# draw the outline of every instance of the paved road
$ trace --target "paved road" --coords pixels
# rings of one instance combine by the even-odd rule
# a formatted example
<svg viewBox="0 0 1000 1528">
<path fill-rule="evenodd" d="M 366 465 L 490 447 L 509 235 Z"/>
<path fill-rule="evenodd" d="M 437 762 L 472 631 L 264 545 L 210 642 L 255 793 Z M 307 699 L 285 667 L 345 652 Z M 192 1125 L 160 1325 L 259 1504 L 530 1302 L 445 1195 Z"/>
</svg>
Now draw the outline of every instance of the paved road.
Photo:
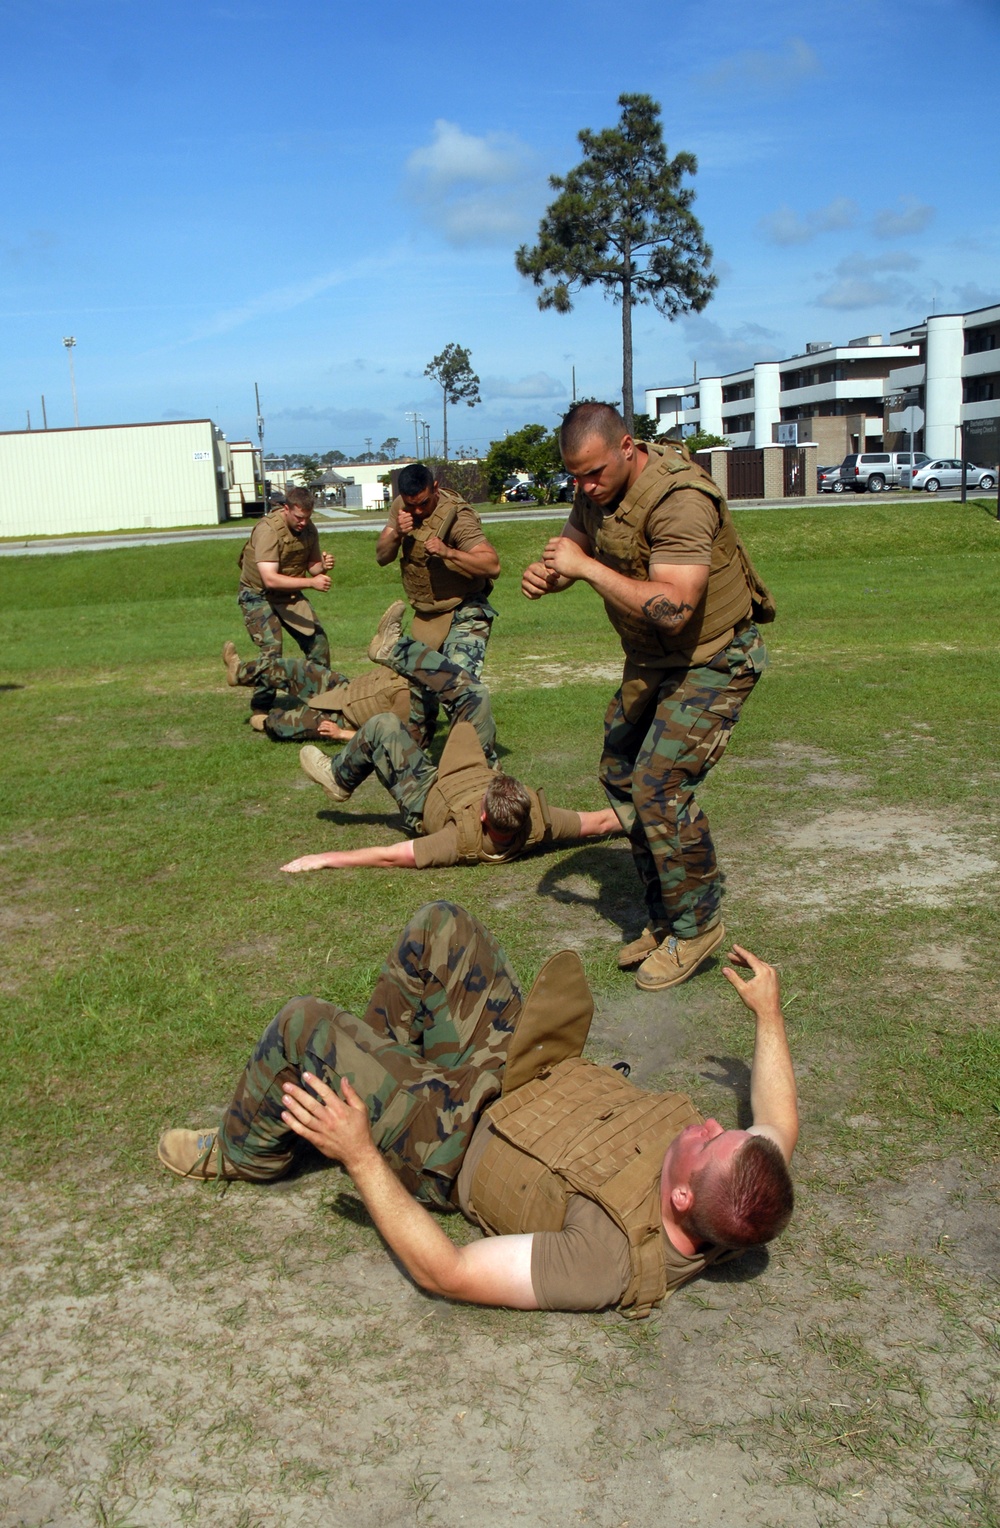
<svg viewBox="0 0 1000 1528">
<path fill-rule="evenodd" d="M 30 539 L 0 543 L 0 556 L 32 556 L 168 545 L 177 543 L 221 539 L 246 539 L 254 522 L 238 521 L 229 524 L 177 531 L 161 530 L 108 535 L 87 535 Z M 361 516 L 343 511 L 317 512 L 314 523 L 323 534 L 359 531 L 379 532 L 385 522 L 385 515 Z M 502 507 L 481 514 L 483 524 L 563 521 L 568 511 L 569 505 L 562 504 L 528 509 Z M 824 494 L 814 498 L 773 501 L 738 501 L 729 505 L 734 513 L 752 509 L 784 510 L 820 506 L 835 510 L 859 496 Z M 881 496 L 883 502 L 908 502 L 911 494 L 890 492 Z M 960 490 L 938 492 L 936 500 L 958 501 Z"/>
</svg>

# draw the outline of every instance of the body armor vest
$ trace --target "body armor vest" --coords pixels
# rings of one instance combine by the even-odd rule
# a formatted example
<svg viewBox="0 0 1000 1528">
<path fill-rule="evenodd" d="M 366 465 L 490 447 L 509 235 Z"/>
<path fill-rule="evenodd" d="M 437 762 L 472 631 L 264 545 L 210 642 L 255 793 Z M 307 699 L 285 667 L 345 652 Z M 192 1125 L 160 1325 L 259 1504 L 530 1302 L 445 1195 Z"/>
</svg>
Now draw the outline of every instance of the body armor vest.
<svg viewBox="0 0 1000 1528">
<path fill-rule="evenodd" d="M 598 561 L 631 579 L 643 580 L 649 576 L 651 547 L 644 531 L 651 512 L 679 489 L 695 488 L 713 501 L 719 517 L 719 530 L 713 540 L 708 584 L 703 599 L 686 624 L 675 634 L 665 633 L 637 614 L 622 612 L 606 602 L 607 615 L 620 636 L 626 656 L 640 668 L 659 669 L 690 660 L 703 661 L 725 644 L 736 626 L 751 617 L 753 593 L 758 582 L 740 541 L 722 493 L 708 474 L 681 447 L 649 445 L 649 462 L 619 508 L 607 516 L 582 495 L 579 512 Z"/>
<path fill-rule="evenodd" d="M 632 1278 L 619 1306 L 629 1315 L 641 1319 L 669 1293 L 659 1186 L 665 1152 L 680 1130 L 702 1119 L 688 1098 L 679 1094 L 656 1094 L 637 1088 L 615 1071 L 572 1057 L 492 1104 L 485 1114 L 494 1130 L 475 1171 L 469 1195 L 470 1211 L 487 1234 L 513 1234 L 561 1230 L 570 1194 L 582 1194 L 599 1204 L 628 1238 Z M 712 1251 L 686 1260 L 683 1277 L 672 1282 L 671 1290 L 714 1260 Z"/>
<path fill-rule="evenodd" d="M 458 863 L 465 865 L 485 862 L 494 863 L 514 858 L 526 847 L 539 843 L 551 836 L 551 818 L 543 790 L 528 792 L 531 804 L 530 818 L 521 835 L 499 853 L 486 836 L 481 820 L 483 796 L 494 774 L 487 764 L 479 739 L 471 722 L 458 722 L 452 728 L 441 757 L 436 779 L 427 796 L 423 811 L 424 833 L 434 833 L 453 822 L 458 832 Z"/>
<path fill-rule="evenodd" d="M 447 566 L 440 557 L 430 558 L 426 551 L 426 541 L 434 535 L 445 541 L 460 509 L 467 507 L 461 496 L 442 488 L 435 509 L 402 540 L 401 573 L 404 590 L 414 610 L 426 614 L 440 614 L 453 610 L 469 595 L 480 593 L 488 595 L 493 583 L 486 577 L 469 575 Z"/>
<path fill-rule="evenodd" d="M 406 721 L 409 714 L 409 686 L 406 679 L 384 667 L 379 666 L 358 678 L 336 686 L 311 699 L 306 703 L 313 709 L 325 712 L 338 712 L 351 726 L 358 727 L 373 716 L 392 711 Z"/>
</svg>

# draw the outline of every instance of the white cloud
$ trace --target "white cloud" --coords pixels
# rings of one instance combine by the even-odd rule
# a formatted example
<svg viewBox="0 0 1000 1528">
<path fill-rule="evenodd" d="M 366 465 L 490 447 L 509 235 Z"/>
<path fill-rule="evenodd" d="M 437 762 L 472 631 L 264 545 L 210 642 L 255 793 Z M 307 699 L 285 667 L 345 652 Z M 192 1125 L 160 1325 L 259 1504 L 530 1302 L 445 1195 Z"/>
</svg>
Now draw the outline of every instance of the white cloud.
<svg viewBox="0 0 1000 1528">
<path fill-rule="evenodd" d="M 857 205 L 850 198 L 837 197 L 824 207 L 808 212 L 802 218 L 786 204 L 760 219 L 758 228 L 773 243 L 784 246 L 805 244 L 813 240 L 819 233 L 846 229 L 854 226 L 858 215 Z"/>
<path fill-rule="evenodd" d="M 933 219 L 936 209 L 930 205 L 921 203 L 913 196 L 900 196 L 896 209 L 890 208 L 880 210 L 875 216 L 872 225 L 874 234 L 879 238 L 888 239 L 906 238 L 923 231 Z"/>
<path fill-rule="evenodd" d="M 418 206 L 425 220 L 454 245 L 504 245 L 524 233 L 533 219 L 525 210 L 526 200 L 532 200 L 536 175 L 531 149 L 514 135 L 495 133 L 477 136 L 464 132 L 459 125 L 440 118 L 435 123 L 431 143 L 412 152 L 406 162 L 405 191 Z"/>
<path fill-rule="evenodd" d="M 722 61 L 716 68 L 701 76 L 700 81 L 704 88 L 719 93 L 747 90 L 769 94 L 780 94 L 792 89 L 805 79 L 820 73 L 820 61 L 814 50 L 802 38 L 792 37 L 782 51 L 749 50 L 734 55 Z"/>
<path fill-rule="evenodd" d="M 897 278 L 896 272 L 916 270 L 920 262 L 904 250 L 871 257 L 856 253 L 839 262 L 834 273 L 836 279 L 815 300 L 817 305 L 829 309 L 851 311 L 882 305 L 895 306 L 915 301 L 916 293 L 912 283 Z"/>
<path fill-rule="evenodd" d="M 567 388 L 565 383 L 543 372 L 536 373 L 514 380 L 498 377 L 487 377 L 483 380 L 482 389 L 484 396 L 490 399 L 502 398 L 529 399 L 561 398 L 566 396 Z"/>
<path fill-rule="evenodd" d="M 779 338 L 777 333 L 757 324 L 746 322 L 729 331 L 714 322 L 699 315 L 686 315 L 680 321 L 685 332 L 690 358 L 697 361 L 700 375 L 724 375 L 747 368 L 757 361 L 781 358 L 781 350 L 775 343 Z"/>
<path fill-rule="evenodd" d="M 294 284 L 269 290 L 235 307 L 220 311 L 195 333 L 187 338 L 189 342 L 224 334 L 255 320 L 291 310 L 309 302 L 338 286 L 361 277 L 368 277 L 383 273 L 398 263 L 398 255 L 390 251 L 381 256 L 367 257 L 351 266 L 327 272 Z"/>
</svg>

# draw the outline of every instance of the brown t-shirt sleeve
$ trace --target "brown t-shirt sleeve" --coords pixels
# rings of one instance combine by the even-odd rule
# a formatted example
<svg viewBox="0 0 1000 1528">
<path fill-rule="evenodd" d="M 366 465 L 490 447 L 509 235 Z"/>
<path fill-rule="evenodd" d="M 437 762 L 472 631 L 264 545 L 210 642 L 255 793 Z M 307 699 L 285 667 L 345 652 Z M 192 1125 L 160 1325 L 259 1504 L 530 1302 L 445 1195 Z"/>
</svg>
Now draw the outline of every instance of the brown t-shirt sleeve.
<svg viewBox="0 0 1000 1528">
<path fill-rule="evenodd" d="M 461 506 L 455 520 L 446 537 L 446 544 L 465 551 L 483 543 L 487 540 L 478 517 L 469 506 Z"/>
<path fill-rule="evenodd" d="M 252 547 L 257 563 L 280 563 L 280 558 L 278 534 L 274 526 L 262 520 L 251 536 Z"/>
<path fill-rule="evenodd" d="M 322 555 L 317 528 L 314 524 L 310 522 L 302 539 L 307 564 L 310 568 L 320 561 Z"/>
<path fill-rule="evenodd" d="M 711 566 L 713 542 L 719 527 L 719 513 L 715 502 L 707 495 L 694 488 L 677 489 L 650 513 L 646 525 L 646 534 L 651 547 L 650 564 L 679 564 Z"/>
<path fill-rule="evenodd" d="M 581 818 L 578 812 L 572 810 L 549 807 L 549 813 L 552 827 L 551 842 L 558 842 L 579 839 L 581 835 Z"/>
<path fill-rule="evenodd" d="M 449 824 L 437 832 L 414 840 L 414 850 L 416 869 L 449 867 L 458 863 L 458 835 L 456 826 Z"/>
<path fill-rule="evenodd" d="M 531 1276 L 533 1292 L 542 1310 L 599 1310 L 618 1303 L 626 1292 L 631 1276 L 628 1240 L 611 1218 L 592 1201 L 580 1195 L 573 1195 L 569 1200 L 562 1229 L 557 1232 L 536 1232 L 533 1236 L 531 1254 Z"/>
</svg>

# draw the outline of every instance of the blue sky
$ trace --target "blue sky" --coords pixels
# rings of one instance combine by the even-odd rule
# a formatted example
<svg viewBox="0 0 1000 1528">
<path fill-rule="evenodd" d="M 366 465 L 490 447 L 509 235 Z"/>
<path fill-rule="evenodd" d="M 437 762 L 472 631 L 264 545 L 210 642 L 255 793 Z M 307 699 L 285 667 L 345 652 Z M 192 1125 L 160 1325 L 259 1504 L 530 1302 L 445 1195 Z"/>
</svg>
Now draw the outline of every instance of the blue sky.
<svg viewBox="0 0 1000 1528">
<path fill-rule="evenodd" d="M 254 430 L 253 382 L 260 383 L 269 451 L 358 451 L 392 436 L 414 445 L 407 411 L 420 410 L 440 443 L 440 393 L 422 370 L 449 341 L 467 345 L 482 383 L 483 405 L 450 412 L 451 445 L 477 448 L 532 419 L 551 425 L 568 404 L 573 365 L 580 394 L 620 395 L 620 313 L 596 293 L 581 297 L 570 316 L 538 312 L 534 289 L 514 272 L 513 249 L 532 238 L 549 196 L 546 177 L 578 162 L 577 131 L 614 124 L 622 91 L 646 91 L 661 103 L 667 149 L 697 154 L 696 209 L 714 251 L 720 288 L 703 315 L 669 323 L 647 307 L 635 312 L 635 386 L 641 388 L 799 352 L 810 339 L 838 341 L 1000 299 L 1000 206 L 993 99 L 1000 56 L 1000 5 L 994 0 L 835 0 L 811 7 L 777 1 L 616 9 L 595 0 L 510 0 L 501 8 L 440 1 L 375 6 L 163 0 L 0 0 L 3 67 L 0 226 L 0 430 L 40 424 L 43 392 L 51 427 L 73 423 L 64 335 L 73 334 L 81 424 L 212 416 L 233 439 Z"/>
</svg>

